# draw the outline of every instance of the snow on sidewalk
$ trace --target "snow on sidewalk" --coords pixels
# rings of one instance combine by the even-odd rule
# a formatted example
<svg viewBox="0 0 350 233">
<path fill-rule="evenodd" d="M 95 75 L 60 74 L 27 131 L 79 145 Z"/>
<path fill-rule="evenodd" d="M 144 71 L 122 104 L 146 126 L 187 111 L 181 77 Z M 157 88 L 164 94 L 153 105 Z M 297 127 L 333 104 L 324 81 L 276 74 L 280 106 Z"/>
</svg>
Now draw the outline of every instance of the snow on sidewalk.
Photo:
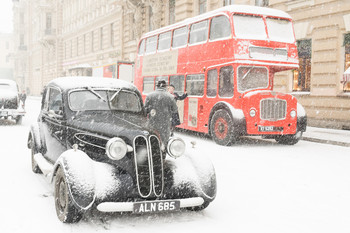
<svg viewBox="0 0 350 233">
<path fill-rule="evenodd" d="M 350 147 L 350 131 L 348 130 L 340 130 L 336 129 L 322 128 L 312 127 L 308 126 L 306 130 L 307 131 L 303 133 L 303 140 L 330 144 Z"/>
</svg>

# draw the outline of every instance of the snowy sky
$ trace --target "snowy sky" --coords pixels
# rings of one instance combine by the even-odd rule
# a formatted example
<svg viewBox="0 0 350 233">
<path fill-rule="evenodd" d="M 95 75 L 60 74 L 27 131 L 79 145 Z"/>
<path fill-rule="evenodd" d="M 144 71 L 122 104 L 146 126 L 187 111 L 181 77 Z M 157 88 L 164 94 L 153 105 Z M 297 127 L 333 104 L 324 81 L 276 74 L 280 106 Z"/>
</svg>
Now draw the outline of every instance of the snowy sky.
<svg viewBox="0 0 350 233">
<path fill-rule="evenodd" d="M 13 24 L 12 17 L 13 19 L 12 6 L 12 0 L 1 0 L 0 3 L 0 33 L 11 33 L 13 30 Z"/>
</svg>

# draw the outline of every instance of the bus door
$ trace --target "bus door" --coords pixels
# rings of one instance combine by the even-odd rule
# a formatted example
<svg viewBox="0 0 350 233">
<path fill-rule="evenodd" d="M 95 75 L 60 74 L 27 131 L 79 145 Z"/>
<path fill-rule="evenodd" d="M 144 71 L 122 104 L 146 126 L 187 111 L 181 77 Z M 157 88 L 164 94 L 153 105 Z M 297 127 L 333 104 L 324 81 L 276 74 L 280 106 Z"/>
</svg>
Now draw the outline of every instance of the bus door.
<svg viewBox="0 0 350 233">
<path fill-rule="evenodd" d="M 205 132 L 205 122 L 203 117 L 204 113 L 205 104 L 203 96 L 204 96 L 204 86 L 205 74 L 191 74 L 186 76 L 186 90 L 188 95 L 187 106 L 185 106 L 187 114 L 185 121 L 187 121 L 187 125 L 189 129 L 196 130 L 196 131 Z"/>
<path fill-rule="evenodd" d="M 169 83 L 170 85 L 174 85 L 175 89 L 174 92 L 180 95 L 180 96 L 184 94 L 185 88 L 185 76 L 183 75 L 173 75 L 169 77 Z M 181 124 L 184 122 L 184 112 L 185 114 L 184 107 L 184 101 L 180 100 L 178 100 L 177 103 L 178 111 Z"/>
</svg>

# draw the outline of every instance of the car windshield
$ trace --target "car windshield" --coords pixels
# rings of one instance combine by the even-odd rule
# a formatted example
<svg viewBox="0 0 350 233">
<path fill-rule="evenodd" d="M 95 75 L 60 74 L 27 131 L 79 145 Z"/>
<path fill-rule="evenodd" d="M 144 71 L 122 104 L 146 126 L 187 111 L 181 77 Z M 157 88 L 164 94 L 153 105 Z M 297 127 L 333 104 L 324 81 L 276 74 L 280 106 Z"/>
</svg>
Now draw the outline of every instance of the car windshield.
<svg viewBox="0 0 350 233">
<path fill-rule="evenodd" d="M 267 70 L 265 67 L 245 66 L 240 66 L 238 69 L 238 91 L 243 92 L 250 90 L 258 89 L 267 88 L 269 83 Z"/>
<path fill-rule="evenodd" d="M 69 102 L 71 110 L 76 111 L 80 111 L 101 110 L 99 111 L 113 110 L 133 112 L 141 112 L 141 104 L 139 96 L 135 93 L 131 91 L 123 90 L 119 89 L 113 90 L 105 90 L 88 88 L 85 90 L 80 90 L 72 91 L 69 95 Z"/>
</svg>

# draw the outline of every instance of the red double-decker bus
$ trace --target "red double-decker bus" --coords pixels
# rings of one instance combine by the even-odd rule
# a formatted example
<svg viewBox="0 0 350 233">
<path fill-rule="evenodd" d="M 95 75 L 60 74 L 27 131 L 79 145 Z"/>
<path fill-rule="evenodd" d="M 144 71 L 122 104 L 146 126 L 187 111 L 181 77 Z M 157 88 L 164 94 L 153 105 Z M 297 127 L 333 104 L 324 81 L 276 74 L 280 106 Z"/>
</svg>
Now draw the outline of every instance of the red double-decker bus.
<svg viewBox="0 0 350 233">
<path fill-rule="evenodd" d="M 187 92 L 188 96 L 184 101 L 178 101 L 179 112 L 182 124 L 178 127 L 189 130 L 210 134 L 218 144 L 227 145 L 235 141 L 237 137 L 247 135 L 260 135 L 266 138 L 272 138 L 282 144 L 294 144 L 298 142 L 306 128 L 307 119 L 303 107 L 297 103 L 297 99 L 291 95 L 273 91 L 274 73 L 298 68 L 298 56 L 292 20 L 288 14 L 279 10 L 259 7 L 236 5 L 230 5 L 145 34 L 139 41 L 134 81 L 144 97 L 155 89 L 156 81 L 163 80 L 174 85 L 176 92 Z"/>
</svg>

